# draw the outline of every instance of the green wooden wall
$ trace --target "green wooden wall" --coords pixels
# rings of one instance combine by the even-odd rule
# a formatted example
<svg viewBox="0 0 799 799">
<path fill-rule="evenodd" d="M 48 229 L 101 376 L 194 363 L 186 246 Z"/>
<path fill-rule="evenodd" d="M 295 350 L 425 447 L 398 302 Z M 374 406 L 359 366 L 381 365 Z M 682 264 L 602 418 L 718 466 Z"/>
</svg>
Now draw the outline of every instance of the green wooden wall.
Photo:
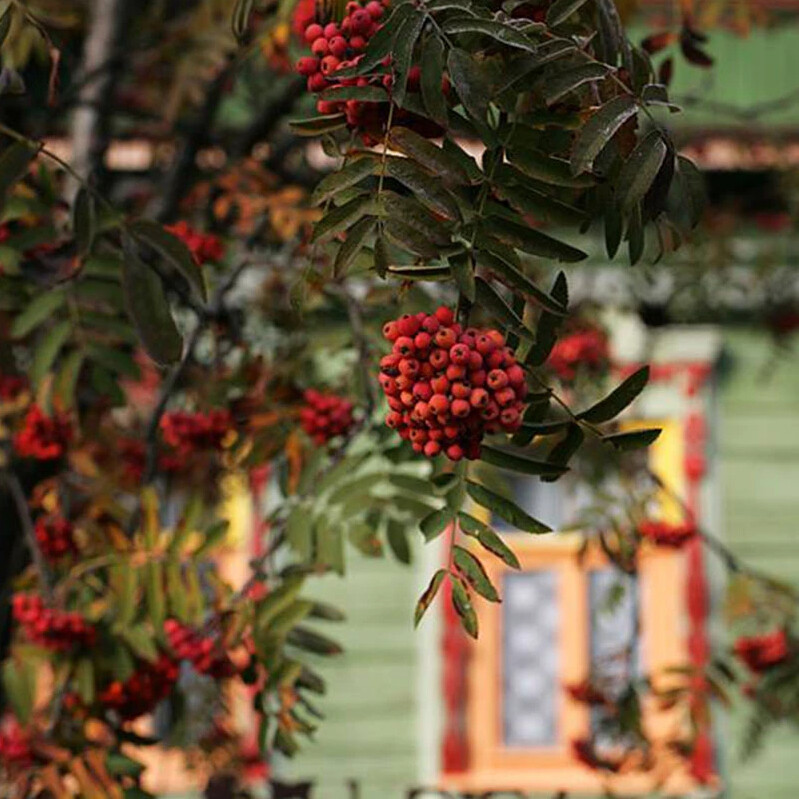
<svg viewBox="0 0 799 799">
<path fill-rule="evenodd" d="M 799 349 L 772 363 L 774 349 L 769 337 L 761 332 L 727 330 L 725 334 L 725 349 L 732 362 L 730 371 L 721 385 L 720 474 L 722 495 L 723 535 L 736 553 L 753 565 L 770 572 L 799 587 Z M 764 748 L 751 762 L 742 762 L 740 755 L 741 734 L 745 723 L 745 712 L 740 707 L 731 715 L 726 737 L 727 763 L 731 784 L 730 799 L 795 799 L 799 794 L 799 734 L 786 728 L 774 729 L 766 740 Z"/>
</svg>

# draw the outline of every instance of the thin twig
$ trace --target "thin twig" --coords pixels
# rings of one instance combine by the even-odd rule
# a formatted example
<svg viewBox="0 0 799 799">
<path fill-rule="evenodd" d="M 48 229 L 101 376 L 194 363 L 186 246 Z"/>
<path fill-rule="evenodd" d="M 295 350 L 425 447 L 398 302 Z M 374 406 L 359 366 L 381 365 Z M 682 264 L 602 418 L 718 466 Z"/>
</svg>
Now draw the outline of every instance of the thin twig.
<svg viewBox="0 0 799 799">
<path fill-rule="evenodd" d="M 45 597 L 51 601 L 53 594 L 53 582 L 47 562 L 38 544 L 25 493 L 17 476 L 11 472 L 4 472 L 3 477 L 14 502 L 19 520 L 36 570 L 38 574 Z"/>
</svg>

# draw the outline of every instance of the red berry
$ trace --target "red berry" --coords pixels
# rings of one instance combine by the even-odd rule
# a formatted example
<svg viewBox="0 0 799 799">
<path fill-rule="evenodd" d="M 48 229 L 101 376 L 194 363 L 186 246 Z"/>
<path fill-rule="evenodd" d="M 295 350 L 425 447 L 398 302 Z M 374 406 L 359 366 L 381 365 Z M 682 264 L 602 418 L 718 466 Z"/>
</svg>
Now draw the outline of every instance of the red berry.
<svg viewBox="0 0 799 799">
<path fill-rule="evenodd" d="M 333 22 L 329 22 L 324 28 L 323 35 L 329 40 L 333 39 L 339 35 L 339 28 L 337 24 Z"/>
<path fill-rule="evenodd" d="M 322 26 L 316 23 L 313 23 L 307 27 L 304 34 L 305 41 L 310 45 L 317 39 L 323 36 L 323 30 Z"/>
<path fill-rule="evenodd" d="M 400 336 L 398 322 L 392 321 L 385 324 L 382 329 L 383 335 L 388 341 L 394 341 Z"/>
<path fill-rule="evenodd" d="M 437 456 L 441 451 L 441 446 L 439 442 L 433 440 L 429 440 L 424 446 L 424 454 L 428 457 L 432 458 Z"/>
<path fill-rule="evenodd" d="M 321 57 L 327 54 L 329 49 L 329 44 L 327 40 L 323 37 L 319 37 L 312 43 L 311 48 L 312 52 L 316 55 Z"/>
<path fill-rule="evenodd" d="M 454 445 L 449 446 L 446 451 L 447 457 L 454 461 L 460 461 L 464 456 L 464 451 L 462 447 L 456 444 L 452 444 Z"/>
<path fill-rule="evenodd" d="M 452 310 L 444 306 L 440 306 L 435 312 L 435 316 L 441 324 L 446 326 L 451 325 L 454 321 L 454 314 Z"/>
<path fill-rule="evenodd" d="M 507 373 L 505 371 L 498 369 L 494 369 L 487 374 L 487 385 L 493 390 L 499 390 L 505 388 L 509 382 Z"/>
<path fill-rule="evenodd" d="M 304 56 L 298 60 L 296 67 L 297 72 L 301 75 L 309 77 L 317 73 L 319 69 L 320 63 L 318 59 L 311 56 Z"/>
<path fill-rule="evenodd" d="M 486 407 L 490 400 L 488 392 L 481 388 L 476 388 L 472 390 L 470 397 L 470 404 L 476 408 L 481 409 Z"/>
<path fill-rule="evenodd" d="M 471 411 L 471 407 L 468 401 L 464 399 L 454 399 L 452 402 L 450 407 L 452 415 L 458 418 L 465 418 Z"/>
</svg>

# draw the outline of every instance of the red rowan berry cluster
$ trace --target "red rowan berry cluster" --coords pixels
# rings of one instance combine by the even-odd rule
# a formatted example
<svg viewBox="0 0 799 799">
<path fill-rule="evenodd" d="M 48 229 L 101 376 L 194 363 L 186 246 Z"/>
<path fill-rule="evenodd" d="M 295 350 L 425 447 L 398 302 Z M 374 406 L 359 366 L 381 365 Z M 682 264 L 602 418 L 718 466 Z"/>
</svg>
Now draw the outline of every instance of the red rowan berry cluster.
<svg viewBox="0 0 799 799">
<path fill-rule="evenodd" d="M 430 457 L 443 453 L 452 460 L 479 458 L 481 441 L 486 433 L 513 432 L 518 429 L 527 389 L 525 373 L 498 330 L 463 329 L 454 319 L 453 310 L 442 306 L 433 314 L 406 315 L 385 325 L 382 333 L 393 345 L 392 352 L 381 359 L 380 383 L 391 409 L 386 418 L 386 423 L 412 444 L 413 449 Z"/>
<path fill-rule="evenodd" d="M 650 541 L 656 545 L 673 548 L 680 548 L 697 534 L 696 526 L 688 521 L 677 524 L 671 524 L 664 521 L 647 520 L 638 524 L 638 532 L 641 537 Z"/>
<path fill-rule="evenodd" d="M 205 234 L 189 226 L 186 221 L 182 220 L 164 229 L 181 239 L 190 251 L 195 262 L 200 265 L 210 261 L 220 261 L 224 256 L 225 248 L 220 238 L 212 234 Z"/>
<path fill-rule="evenodd" d="M 29 734 L 22 728 L 13 716 L 7 716 L 3 721 L 0 731 L 0 761 L 12 769 L 29 767 L 33 762 L 34 757 Z"/>
<path fill-rule="evenodd" d="M 204 450 L 217 450 L 221 448 L 223 440 L 233 426 L 230 414 L 227 410 L 216 409 L 207 413 L 199 412 L 192 413 L 183 411 L 176 411 L 165 414 L 161 421 L 161 427 L 165 441 L 180 453 L 185 455 Z"/>
<path fill-rule="evenodd" d="M 16 594 L 12 602 L 13 619 L 21 625 L 28 639 L 50 650 L 62 652 L 78 647 L 92 647 L 96 640 L 96 630 L 77 612 L 66 611 L 46 606 L 40 595 Z"/>
<path fill-rule="evenodd" d="M 46 415 L 39 406 L 34 404 L 29 409 L 23 421 L 22 429 L 17 432 L 14 438 L 14 446 L 19 456 L 33 458 L 39 460 L 53 460 L 62 456 L 72 439 L 72 426 L 69 418 L 65 414 L 57 413 L 52 416 Z"/>
<path fill-rule="evenodd" d="M 785 630 L 777 630 L 770 633 L 754 636 L 742 637 L 737 640 L 734 646 L 735 653 L 753 672 L 760 673 L 786 660 L 789 654 L 789 643 Z"/>
<path fill-rule="evenodd" d="M 118 441 L 118 451 L 124 477 L 131 483 L 140 483 L 143 478 L 146 466 L 146 447 L 144 442 L 139 439 L 131 438 L 123 438 Z M 179 472 L 184 464 L 183 460 L 174 452 L 169 451 L 159 453 L 157 461 L 158 472 L 170 475 Z"/>
<path fill-rule="evenodd" d="M 206 636 L 174 619 L 168 619 L 164 624 L 164 628 L 169 644 L 175 655 L 180 660 L 186 660 L 190 662 L 197 672 L 219 679 L 232 676 L 236 671 L 235 666 L 225 652 L 221 650 L 218 640 L 210 636 Z"/>
<path fill-rule="evenodd" d="M 113 681 L 100 693 L 99 698 L 102 705 L 117 712 L 123 720 L 132 720 L 149 712 L 162 700 L 170 694 L 179 676 L 179 666 L 172 658 L 163 653 L 153 662 L 141 661 L 135 672 L 125 681 Z"/>
<path fill-rule="evenodd" d="M 39 518 L 36 523 L 34 530 L 36 539 L 40 549 L 45 558 L 51 561 L 56 561 L 70 554 L 76 554 L 78 550 L 74 538 L 74 532 L 72 524 L 65 518 L 51 516 Z"/>
<path fill-rule="evenodd" d="M 304 397 L 306 405 L 300 409 L 300 420 L 302 428 L 312 439 L 319 446 L 323 445 L 336 436 L 346 435 L 353 426 L 352 402 L 340 396 L 311 389 L 304 392 Z"/>
<path fill-rule="evenodd" d="M 6 375 L 0 375 L 0 399 L 7 401 L 13 400 L 28 387 L 28 381 L 24 376 Z"/>
<path fill-rule="evenodd" d="M 559 339 L 554 346 L 548 360 L 548 365 L 562 381 L 572 381 L 581 369 L 591 372 L 597 372 L 607 368 L 609 360 L 609 347 L 606 334 L 598 328 L 592 327 L 570 333 Z"/>
</svg>

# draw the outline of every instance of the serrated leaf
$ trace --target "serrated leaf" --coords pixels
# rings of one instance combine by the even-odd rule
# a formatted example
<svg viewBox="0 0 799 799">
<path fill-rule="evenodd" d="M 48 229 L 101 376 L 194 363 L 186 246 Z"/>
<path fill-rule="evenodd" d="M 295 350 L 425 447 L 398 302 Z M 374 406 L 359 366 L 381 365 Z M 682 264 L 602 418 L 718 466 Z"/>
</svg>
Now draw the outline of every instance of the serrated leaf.
<svg viewBox="0 0 799 799">
<path fill-rule="evenodd" d="M 448 113 L 447 103 L 442 84 L 442 77 L 444 73 L 444 47 L 443 43 L 436 34 L 431 34 L 423 41 L 420 60 L 421 71 L 420 88 L 424 106 L 431 118 L 441 126 L 446 126 Z"/>
<path fill-rule="evenodd" d="M 594 184 L 594 179 L 589 175 L 572 175 L 569 162 L 517 143 L 512 143 L 508 156 L 509 160 L 514 165 L 523 173 L 529 177 L 548 184 L 568 188 L 586 188 Z"/>
<path fill-rule="evenodd" d="M 460 293 L 464 297 L 472 303 L 476 300 L 476 283 L 473 265 L 471 258 L 470 259 L 466 253 L 450 258 L 451 272 Z"/>
<path fill-rule="evenodd" d="M 662 431 L 653 427 L 652 429 L 639 430 L 606 435 L 601 438 L 603 442 L 612 444 L 617 450 L 624 451 L 637 449 L 646 447 L 653 443 L 659 436 Z"/>
<path fill-rule="evenodd" d="M 616 192 L 625 211 L 641 202 L 653 183 L 663 163 L 667 153 L 667 146 L 659 132 L 655 130 L 645 136 L 638 144 L 626 160 L 618 176 Z"/>
<path fill-rule="evenodd" d="M 389 176 L 403 184 L 415 194 L 422 203 L 435 212 L 450 220 L 460 220 L 461 216 L 460 211 L 453 195 L 443 187 L 434 175 L 409 158 L 395 157 L 387 157 L 386 162 L 386 172 Z"/>
<path fill-rule="evenodd" d="M 144 586 L 148 616 L 153 626 L 160 630 L 166 617 L 166 597 L 164 587 L 164 572 L 163 565 L 159 562 L 151 561 L 144 565 Z"/>
<path fill-rule="evenodd" d="M 425 21 L 425 16 L 414 9 L 404 20 L 399 27 L 391 50 L 394 81 L 392 89 L 392 98 L 398 105 L 402 106 L 406 92 L 408 76 L 416 43 Z"/>
<path fill-rule="evenodd" d="M 37 672 L 29 663 L 23 664 L 12 658 L 8 658 L 2 665 L 2 682 L 5 696 L 20 723 L 24 725 L 28 723 L 32 715 L 36 690 L 35 681 Z"/>
<path fill-rule="evenodd" d="M 233 11 L 231 22 L 232 31 L 236 39 L 240 44 L 245 41 L 249 25 L 249 21 L 253 8 L 254 0 L 237 0 L 236 4 Z"/>
<path fill-rule="evenodd" d="M 404 564 L 411 564 L 411 551 L 409 543 L 407 530 L 404 524 L 395 519 L 389 519 L 386 528 L 386 537 L 389 547 L 397 560 Z"/>
<path fill-rule="evenodd" d="M 423 617 L 436 595 L 444 579 L 448 573 L 446 569 L 439 569 L 433 576 L 427 588 L 417 602 L 414 614 L 414 626 L 417 628 Z"/>
<path fill-rule="evenodd" d="M 585 4 L 586 0 L 554 0 L 547 11 L 546 20 L 547 25 L 551 28 L 556 27 L 564 22 Z"/>
<path fill-rule="evenodd" d="M 608 65 L 590 62 L 548 77 L 541 84 L 546 104 L 552 105 L 577 89 L 589 83 L 606 78 L 611 69 Z"/>
<path fill-rule="evenodd" d="M 115 349 L 107 346 L 96 344 L 87 344 L 86 349 L 88 356 L 93 360 L 103 365 L 111 371 L 130 378 L 137 379 L 141 377 L 141 371 L 132 354 L 120 348 Z"/>
<path fill-rule="evenodd" d="M 525 357 L 525 364 L 529 366 L 542 366 L 549 356 L 557 338 L 557 332 L 563 322 L 563 317 L 543 310 L 536 329 L 535 343 Z M 560 300 L 564 306 L 568 306 L 568 289 L 565 274 L 561 271 L 557 276 L 550 293 L 555 300 Z"/>
<path fill-rule="evenodd" d="M 377 163 L 370 155 L 352 161 L 328 175 L 320 181 L 314 190 L 311 201 L 316 204 L 320 204 L 333 197 L 339 192 L 357 185 L 365 178 L 373 174 Z"/>
<path fill-rule="evenodd" d="M 478 121 L 483 121 L 487 114 L 489 99 L 493 94 L 486 76 L 469 52 L 458 48 L 452 48 L 449 52 L 447 60 L 447 67 L 448 73 L 457 94 L 467 112 Z"/>
<path fill-rule="evenodd" d="M 466 484 L 468 495 L 478 504 L 487 509 L 520 530 L 535 534 L 539 534 L 551 532 L 551 528 L 530 515 L 511 500 L 499 495 L 482 485 L 468 480 Z"/>
<path fill-rule="evenodd" d="M 622 239 L 623 231 L 623 219 L 621 214 L 616 206 L 613 202 L 609 201 L 605 204 L 604 226 L 606 251 L 609 258 L 611 259 L 615 257 Z"/>
<path fill-rule="evenodd" d="M 301 136 L 315 137 L 341 129 L 346 127 L 346 116 L 342 113 L 325 115 L 309 118 L 289 121 L 289 126 L 296 135 Z"/>
<path fill-rule="evenodd" d="M 94 240 L 96 224 L 95 202 L 92 196 L 85 187 L 81 187 L 74 200 L 72 222 L 79 256 L 85 256 L 90 251 Z"/>
<path fill-rule="evenodd" d="M 516 28 L 496 20 L 480 19 L 473 16 L 463 16 L 449 19 L 441 26 L 446 34 L 474 33 L 488 36 L 506 45 L 533 53 L 537 51 L 537 43 L 528 38 L 525 34 Z"/>
<path fill-rule="evenodd" d="M 564 316 L 567 310 L 552 297 L 541 289 L 528 277 L 513 265 L 489 252 L 479 251 L 477 255 L 477 260 L 480 265 L 494 273 L 503 282 L 523 293 L 531 299 L 554 314 Z"/>
<path fill-rule="evenodd" d="M 402 127 L 393 127 L 389 135 L 389 143 L 395 149 L 403 153 L 429 170 L 435 175 L 454 185 L 463 185 L 469 183 L 469 179 L 458 161 L 447 152 L 412 130 Z"/>
<path fill-rule="evenodd" d="M 520 569 L 520 564 L 515 554 L 493 530 L 482 522 L 466 513 L 460 512 L 458 516 L 460 528 L 463 533 L 474 538 L 489 552 L 497 557 L 513 569 Z"/>
<path fill-rule="evenodd" d="M 388 250 L 388 246 L 381 232 L 376 238 L 373 251 L 374 257 L 374 267 L 376 272 L 379 277 L 384 278 L 388 271 L 390 262 Z"/>
<path fill-rule="evenodd" d="M 567 465 L 572 456 L 575 454 L 584 441 L 585 435 L 579 424 L 572 423 L 567 426 L 565 434 L 562 439 L 553 446 L 547 458 L 547 462 L 563 466 Z M 549 476 L 546 475 L 542 477 L 542 481 L 547 482 L 553 482 L 561 475 Z"/>
<path fill-rule="evenodd" d="M 450 243 L 451 239 L 450 235 L 451 225 L 438 220 L 415 198 L 401 195 L 389 190 L 384 190 L 380 198 L 381 209 L 389 219 L 401 222 L 410 226 L 432 243 L 443 247 Z"/>
<path fill-rule="evenodd" d="M 448 508 L 444 508 L 439 510 L 435 510 L 430 513 L 421 520 L 419 526 L 422 533 L 426 541 L 430 541 L 436 538 L 444 532 L 454 521 L 455 516 L 452 510 Z"/>
<path fill-rule="evenodd" d="M 55 312 L 66 303 L 66 293 L 58 290 L 51 290 L 37 295 L 24 310 L 14 320 L 10 329 L 11 337 L 17 339 L 25 337 L 41 324 L 50 319 Z"/>
<path fill-rule="evenodd" d="M 632 403 L 645 387 L 649 378 L 649 366 L 643 366 L 623 381 L 611 394 L 582 413 L 578 414 L 578 419 L 594 424 L 606 422 L 614 418 Z"/>
<path fill-rule="evenodd" d="M 38 148 L 34 148 L 23 142 L 15 142 L 4 150 L 0 158 L 0 209 L 4 205 L 8 192 L 26 173 L 29 165 L 38 153 Z"/>
<path fill-rule="evenodd" d="M 389 274 L 394 277 L 407 281 L 447 281 L 452 279 L 452 274 L 448 266 L 444 265 L 418 265 L 416 266 L 393 266 L 389 268 Z"/>
<path fill-rule="evenodd" d="M 397 219 L 392 219 L 384 224 L 384 231 L 387 238 L 403 250 L 414 254 L 425 259 L 435 259 L 439 253 L 439 247 L 423 235 L 415 228 Z M 418 280 L 422 272 L 411 268 L 411 274 Z M 390 268 L 389 273 L 399 275 L 402 270 Z M 450 276 L 448 267 L 445 273 Z"/>
<path fill-rule="evenodd" d="M 482 444 L 480 459 L 487 463 L 512 471 L 524 474 L 537 475 L 548 475 L 552 476 L 564 473 L 569 470 L 564 467 L 531 458 L 521 451 L 515 451 Z"/>
<path fill-rule="evenodd" d="M 366 240 L 374 230 L 376 223 L 375 217 L 364 217 L 347 232 L 347 237 L 338 249 L 334 262 L 333 273 L 334 279 L 338 279 L 346 274 L 350 266 L 363 248 Z"/>
<path fill-rule="evenodd" d="M 519 212 L 525 215 L 531 215 L 536 219 L 544 222 L 549 225 L 563 225 L 573 227 L 583 224 L 587 219 L 586 215 L 582 210 L 556 199 L 541 191 L 528 185 L 528 181 L 522 173 L 513 167 L 505 165 L 500 169 L 495 177 L 498 183 L 502 182 L 498 187 L 499 194 Z"/>
<path fill-rule="evenodd" d="M 54 396 L 58 398 L 60 405 L 66 410 L 74 408 L 76 403 L 76 386 L 85 358 L 84 351 L 76 349 L 71 352 L 65 357 L 56 377 L 53 388 Z"/>
<path fill-rule="evenodd" d="M 326 90 L 321 94 L 321 98 L 327 101 L 335 102 L 356 101 L 362 103 L 388 103 L 390 99 L 388 94 L 384 88 L 380 86 L 370 85 L 365 86 L 336 86 Z"/>
<path fill-rule="evenodd" d="M 453 548 L 453 559 L 455 564 L 472 588 L 480 595 L 492 602 L 501 602 L 500 597 L 479 560 L 469 551 L 455 544 Z"/>
<path fill-rule="evenodd" d="M 374 208 L 374 202 L 371 194 L 366 193 L 358 196 L 346 203 L 331 210 L 316 224 L 312 237 L 312 242 L 324 241 L 341 232 L 345 231 L 366 214 L 371 213 Z"/>
<path fill-rule="evenodd" d="M 200 266 L 195 262 L 191 252 L 183 241 L 152 220 L 144 219 L 138 219 L 128 227 L 135 237 L 151 247 L 158 253 L 185 278 L 198 298 L 204 301 L 207 300 L 207 291 Z"/>
<path fill-rule="evenodd" d="M 452 600 L 453 606 L 458 616 L 465 631 L 475 640 L 478 636 L 478 621 L 467 589 L 458 579 L 452 579 Z"/>
<path fill-rule="evenodd" d="M 287 636 L 287 643 L 302 650 L 323 656 L 331 656 L 340 654 L 344 651 L 340 644 L 327 636 L 309 628 L 302 626 L 297 626 L 290 630 Z"/>
<path fill-rule="evenodd" d="M 127 311 L 138 332 L 145 349 L 152 359 L 161 364 L 166 365 L 174 363 L 180 359 L 183 348 L 183 341 L 174 321 L 161 279 L 154 271 L 143 264 L 135 250 L 132 242 L 125 242 L 123 264 L 122 281 Z"/>
<path fill-rule="evenodd" d="M 491 233 L 501 240 L 520 250 L 539 257 L 570 263 L 574 263 L 586 259 L 588 255 L 582 251 L 541 232 L 501 217 L 492 217 L 490 223 Z"/>
<path fill-rule="evenodd" d="M 532 340 L 532 333 L 524 325 L 523 321 L 496 291 L 492 286 L 479 276 L 475 280 L 475 299 L 478 305 L 500 323 L 502 327 L 528 340 Z"/>
<path fill-rule="evenodd" d="M 72 332 L 72 323 L 67 319 L 51 327 L 42 337 L 35 348 L 31 365 L 28 372 L 30 380 L 34 387 L 38 387 L 45 376 L 51 369 L 61 349 L 69 338 Z"/>
<path fill-rule="evenodd" d="M 384 58 L 392 53 L 393 43 L 404 21 L 414 10 L 413 4 L 409 2 L 403 2 L 389 9 L 389 14 L 382 20 L 380 28 L 371 36 L 366 50 L 357 64 L 351 67 L 337 70 L 336 76 L 346 78 L 365 74 L 371 71 L 382 62 Z"/>
<path fill-rule="evenodd" d="M 611 100 L 597 110 L 588 120 L 578 134 L 572 152 L 570 161 L 573 174 L 577 175 L 589 170 L 594 160 L 619 129 L 626 121 L 637 113 L 638 107 L 633 98 L 628 95 L 622 95 Z"/>
</svg>

